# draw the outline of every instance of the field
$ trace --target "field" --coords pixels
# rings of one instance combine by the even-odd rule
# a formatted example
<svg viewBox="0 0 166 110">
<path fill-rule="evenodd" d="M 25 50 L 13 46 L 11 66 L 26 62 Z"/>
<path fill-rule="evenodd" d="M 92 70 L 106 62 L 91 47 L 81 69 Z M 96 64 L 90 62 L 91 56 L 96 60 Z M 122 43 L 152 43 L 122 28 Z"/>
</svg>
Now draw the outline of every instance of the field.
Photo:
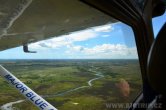
<svg viewBox="0 0 166 110">
<path fill-rule="evenodd" d="M 110 110 L 114 109 L 106 106 L 106 104 L 113 103 L 131 103 L 138 95 L 141 91 L 141 77 L 139 65 L 138 60 L 0 60 L 0 64 L 2 65 L 11 72 L 32 89 L 43 97 L 54 106 L 60 110 Z M 0 105 L 1 107 L 6 104 L 10 102 L 16 102 L 14 101 L 25 100 L 21 103 L 13 104 L 12 107 L 16 110 L 39 110 L 28 101 L 21 95 L 20 95 L 18 91 L 12 88 L 4 79 L 0 78 Z"/>
</svg>

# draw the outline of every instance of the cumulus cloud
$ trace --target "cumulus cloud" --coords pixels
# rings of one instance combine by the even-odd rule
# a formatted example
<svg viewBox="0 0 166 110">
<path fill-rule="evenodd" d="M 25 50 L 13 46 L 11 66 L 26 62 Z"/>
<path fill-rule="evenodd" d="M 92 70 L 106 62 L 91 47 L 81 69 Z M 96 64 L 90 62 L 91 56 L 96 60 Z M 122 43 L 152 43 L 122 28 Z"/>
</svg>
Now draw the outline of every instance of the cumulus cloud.
<svg viewBox="0 0 166 110">
<path fill-rule="evenodd" d="M 60 41 L 60 39 L 54 39 L 52 40 L 42 41 L 35 43 L 29 45 L 29 48 L 32 49 L 42 50 L 45 49 L 54 49 L 59 48 L 63 46 L 68 45 L 71 43 L 65 40 Z"/>
<path fill-rule="evenodd" d="M 85 41 L 98 37 L 98 32 L 109 32 L 113 30 L 113 29 L 112 25 L 104 25 L 106 26 L 101 26 L 91 29 L 78 32 L 75 32 L 68 35 L 65 35 L 51 39 L 34 43 L 29 46 L 31 50 L 32 49 L 38 50 L 47 49 L 61 49 L 61 47 L 66 48 L 66 50 L 63 50 L 65 55 L 73 55 L 74 58 L 90 58 L 88 59 L 95 58 L 114 59 L 124 59 L 137 58 L 137 52 L 136 47 L 127 47 L 126 45 L 122 44 L 104 44 L 96 45 L 89 47 L 88 44 L 86 46 L 76 45 L 75 46 L 75 42 Z M 109 37 L 108 33 L 104 35 L 100 37 Z"/>
<path fill-rule="evenodd" d="M 108 24 L 103 26 L 99 26 L 95 28 L 94 27 L 94 31 L 99 32 L 110 32 L 114 29 L 112 25 Z"/>
<path fill-rule="evenodd" d="M 110 37 L 110 35 L 103 35 L 100 37 Z"/>
<path fill-rule="evenodd" d="M 69 38 L 67 39 L 73 42 L 78 41 L 84 41 L 97 37 L 97 33 L 96 33 L 91 30 L 85 30 L 87 31 L 83 31 L 71 34 L 66 36 L 66 38 Z"/>
<path fill-rule="evenodd" d="M 68 35 L 64 35 L 47 40 L 43 41 L 42 41 L 35 43 L 29 45 L 30 48 L 33 49 L 40 49 L 38 50 L 49 48 L 57 48 L 68 45 L 72 45 L 75 42 L 84 41 L 98 37 L 98 32 L 109 32 L 113 30 L 113 26 L 111 24 L 107 24 L 107 25 L 100 26 L 85 30 L 77 32 L 74 32 Z M 107 37 L 110 35 L 103 35 L 103 37 Z"/>
<path fill-rule="evenodd" d="M 75 42 L 82 41 L 84 41 L 97 37 L 97 33 L 93 32 L 95 31 L 90 30 L 86 30 L 84 31 L 83 31 L 72 33 L 68 35 L 64 35 L 59 37 L 55 37 L 55 38 L 43 41 L 38 42 L 36 43 L 30 44 L 30 48 L 34 49 L 38 49 L 53 48 L 58 48 L 64 46 L 71 45 Z"/>
<path fill-rule="evenodd" d="M 126 45 L 118 44 L 101 44 L 103 45 L 98 45 L 91 48 L 87 48 L 82 46 L 75 46 L 69 47 L 71 48 L 67 51 L 65 52 L 70 53 L 77 53 L 77 54 L 79 53 L 83 55 L 87 58 L 111 58 L 113 59 L 120 58 L 124 59 L 123 58 L 129 59 L 127 58 L 137 58 L 137 54 L 136 47 L 127 47 Z"/>
</svg>

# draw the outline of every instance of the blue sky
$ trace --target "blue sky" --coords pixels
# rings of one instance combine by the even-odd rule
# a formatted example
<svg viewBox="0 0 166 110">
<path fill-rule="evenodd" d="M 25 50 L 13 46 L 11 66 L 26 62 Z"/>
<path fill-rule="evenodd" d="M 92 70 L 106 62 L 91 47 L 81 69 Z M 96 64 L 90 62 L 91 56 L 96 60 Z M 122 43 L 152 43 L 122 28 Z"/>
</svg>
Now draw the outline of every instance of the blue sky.
<svg viewBox="0 0 166 110">
<path fill-rule="evenodd" d="M 74 32 L 68 35 L 63 35 L 58 37 L 54 37 L 51 39 L 46 40 L 35 43 L 29 45 L 29 49 L 37 51 L 37 53 L 24 53 L 21 47 L 14 48 L 3 51 L 0 52 L 0 59 L 136 59 L 138 58 L 136 48 L 133 31 L 130 27 L 120 22 L 112 24 L 108 24 L 101 26 L 90 28 L 82 31 L 76 32 Z M 155 36 L 156 36 L 159 30 L 164 23 L 166 19 L 166 12 L 163 16 L 159 17 L 153 19 L 153 24 Z"/>
<path fill-rule="evenodd" d="M 166 13 L 165 11 L 164 15 L 163 15 L 159 17 L 153 18 L 153 27 L 155 38 L 157 34 L 163 25 L 166 21 Z"/>
</svg>

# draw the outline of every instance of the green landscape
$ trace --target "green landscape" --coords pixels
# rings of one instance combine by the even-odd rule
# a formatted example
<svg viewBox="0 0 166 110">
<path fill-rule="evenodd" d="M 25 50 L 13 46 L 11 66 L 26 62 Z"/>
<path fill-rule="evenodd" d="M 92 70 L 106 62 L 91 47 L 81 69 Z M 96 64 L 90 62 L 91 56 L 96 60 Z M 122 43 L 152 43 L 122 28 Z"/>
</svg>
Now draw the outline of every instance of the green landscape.
<svg viewBox="0 0 166 110">
<path fill-rule="evenodd" d="M 106 106 L 106 104 L 113 103 L 130 103 L 138 96 L 142 89 L 141 74 L 138 60 L 85 60 L 82 59 L 78 60 L 0 60 L 0 64 L 10 71 L 12 73 L 23 82 L 37 93 L 46 99 L 50 103 L 58 109 L 61 110 L 110 110 L 114 109 Z M 1 109 L 5 104 L 22 100 L 21 102 L 12 105 L 13 110 L 39 110 L 36 107 L 23 97 L 20 93 L 7 83 L 4 79 L 0 78 L 0 103 Z"/>
</svg>

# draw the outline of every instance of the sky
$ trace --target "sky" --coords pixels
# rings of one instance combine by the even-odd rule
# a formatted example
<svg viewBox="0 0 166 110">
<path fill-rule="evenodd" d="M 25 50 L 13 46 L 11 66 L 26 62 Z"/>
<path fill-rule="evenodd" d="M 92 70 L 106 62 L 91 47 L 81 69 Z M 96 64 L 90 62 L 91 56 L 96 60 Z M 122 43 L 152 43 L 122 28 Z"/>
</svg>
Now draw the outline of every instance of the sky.
<svg viewBox="0 0 166 110">
<path fill-rule="evenodd" d="M 103 25 L 104 26 L 99 26 L 80 31 L 71 33 L 69 35 L 65 35 L 52 37 L 52 39 L 45 40 L 31 44 L 29 44 L 29 50 L 37 51 L 37 53 L 24 53 L 22 47 L 22 46 L 6 50 L 0 52 L 0 59 L 138 59 L 138 57 L 135 43 L 134 34 L 131 28 L 123 23 L 119 22 L 116 23 Z M 163 16 L 159 17 L 153 19 L 153 28 L 155 37 L 166 20 L 166 12 Z"/>
</svg>

